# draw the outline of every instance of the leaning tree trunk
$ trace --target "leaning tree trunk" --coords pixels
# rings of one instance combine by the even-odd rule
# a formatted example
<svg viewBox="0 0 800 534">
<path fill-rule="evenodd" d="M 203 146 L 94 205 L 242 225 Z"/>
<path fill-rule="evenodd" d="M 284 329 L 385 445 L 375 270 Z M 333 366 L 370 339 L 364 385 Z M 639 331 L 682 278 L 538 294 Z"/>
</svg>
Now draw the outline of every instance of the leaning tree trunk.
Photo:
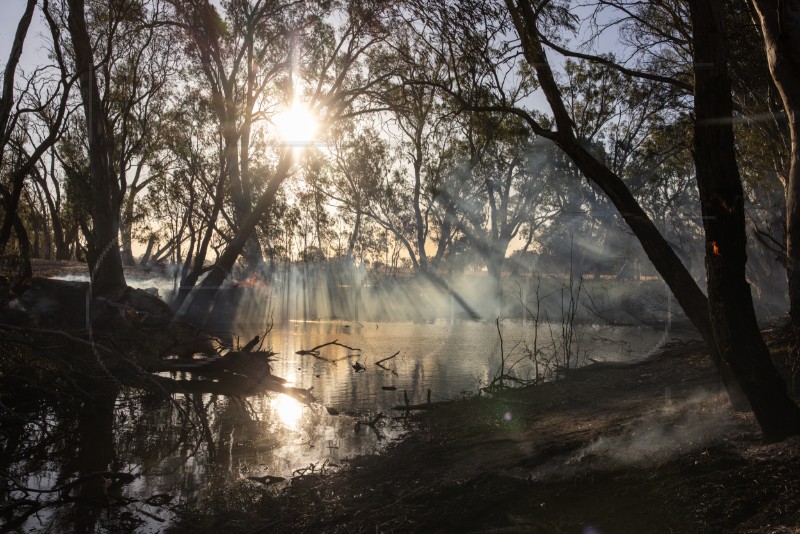
<svg viewBox="0 0 800 534">
<path fill-rule="evenodd" d="M 86 25 L 84 0 L 69 0 L 68 28 L 71 36 L 88 133 L 91 194 L 90 204 L 92 224 L 88 254 L 89 265 L 92 275 L 92 291 L 99 295 L 108 294 L 126 286 L 118 243 L 120 188 L 111 163 L 111 155 L 113 151 L 112 133 L 103 109 L 94 68 L 94 61 L 90 38 Z"/>
<path fill-rule="evenodd" d="M 735 409 L 742 410 L 747 408 L 731 371 L 718 352 L 709 316 L 708 301 L 689 272 L 636 199 L 622 179 L 587 150 L 575 135 L 572 121 L 539 37 L 536 11 L 529 0 L 505 0 L 521 42 L 525 59 L 534 70 L 553 114 L 557 132 L 537 131 L 542 135 L 551 139 L 567 154 L 585 177 L 599 187 L 614 205 L 637 238 L 646 254 L 673 294 L 684 312 L 702 336 Z"/>
<path fill-rule="evenodd" d="M 750 287 L 745 278 L 747 240 L 744 207 L 744 194 L 736 160 L 732 118 L 733 108 L 727 62 L 724 4 L 713 0 L 692 0 L 690 4 L 693 32 L 695 75 L 695 129 L 694 152 L 706 240 L 706 256 L 710 317 L 718 349 L 737 379 L 767 440 L 778 440 L 800 432 L 800 410 L 790 398 L 785 385 L 774 366 L 756 320 Z"/>
<path fill-rule="evenodd" d="M 286 149 L 281 159 L 275 173 L 254 207 L 240 223 L 235 236 L 227 245 L 213 267 L 209 271 L 199 286 L 195 287 L 186 298 L 178 311 L 178 316 L 199 325 L 205 324 L 219 289 L 232 269 L 248 242 L 253 237 L 256 227 L 273 203 L 280 186 L 290 173 L 294 160 L 294 155 L 292 149 Z"/>
</svg>

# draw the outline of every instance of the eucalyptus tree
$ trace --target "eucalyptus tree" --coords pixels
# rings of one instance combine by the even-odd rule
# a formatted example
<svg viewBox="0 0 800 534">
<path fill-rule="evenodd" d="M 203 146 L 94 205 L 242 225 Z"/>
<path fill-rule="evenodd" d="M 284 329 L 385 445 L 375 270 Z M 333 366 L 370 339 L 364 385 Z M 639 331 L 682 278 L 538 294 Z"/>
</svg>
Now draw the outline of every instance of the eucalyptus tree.
<svg viewBox="0 0 800 534">
<path fill-rule="evenodd" d="M 395 151 L 392 179 L 386 183 L 387 194 L 379 213 L 372 209 L 371 216 L 386 229 L 393 232 L 403 244 L 414 269 L 421 273 L 432 273 L 441 258 L 441 253 L 431 257 L 426 249 L 430 237 L 433 214 L 442 198 L 436 198 L 441 189 L 436 186 L 452 162 L 450 147 L 456 134 L 452 126 L 454 115 L 435 89 L 421 85 L 406 85 L 403 80 L 417 78 L 424 72 L 436 72 L 441 68 L 436 58 L 420 46 L 412 32 L 403 30 L 392 35 L 390 53 L 382 56 L 374 63 L 391 75 L 375 97 L 387 110 L 385 132 Z M 402 204 L 390 207 L 387 203 L 402 197 Z M 439 243 L 446 243 L 447 235 Z"/>
<path fill-rule="evenodd" d="M 264 0 L 238 0 L 222 2 L 220 11 L 210 0 L 173 1 L 176 21 L 188 44 L 187 52 L 190 59 L 189 74 L 202 80 L 204 90 L 208 92 L 210 106 L 216 117 L 223 141 L 223 153 L 228 192 L 233 205 L 236 225 L 252 212 L 256 192 L 250 172 L 251 142 L 254 128 L 270 115 L 270 109 L 280 102 L 280 96 L 276 99 L 276 92 L 292 73 L 293 54 L 298 54 L 293 48 L 296 36 L 313 23 L 313 17 L 321 15 L 312 7 L 301 3 Z M 245 248 L 245 258 L 250 268 L 255 268 L 263 259 L 258 239 L 250 238 Z"/>
<path fill-rule="evenodd" d="M 570 158 L 586 177 L 605 193 L 637 237 L 647 255 L 670 288 L 687 315 L 707 341 L 713 358 L 730 391 L 735 381 L 743 390 L 767 438 L 778 438 L 797 431 L 797 409 L 788 397 L 765 350 L 760 350 L 763 342 L 754 322 L 741 330 L 749 343 L 717 345 L 723 329 L 732 327 L 719 322 L 732 319 L 710 313 L 709 302 L 690 274 L 621 177 L 589 146 L 576 134 L 575 125 L 557 81 L 555 71 L 545 51 L 547 47 L 562 53 L 566 48 L 554 43 L 554 36 L 565 31 L 575 31 L 577 18 L 569 10 L 568 5 L 508 0 L 503 6 L 484 2 L 458 2 L 441 9 L 420 10 L 417 14 L 421 22 L 435 28 L 431 35 L 447 37 L 431 43 L 453 67 L 452 72 L 456 73 L 460 54 L 480 55 L 485 42 L 500 41 L 499 47 L 507 52 L 501 61 L 487 64 L 491 69 L 502 72 L 518 72 L 520 77 L 535 75 L 534 82 L 547 100 L 550 116 L 544 116 L 523 107 L 507 104 L 502 86 L 488 87 L 493 99 L 477 99 L 460 95 L 452 77 L 432 82 L 462 100 L 466 108 L 475 111 L 510 113 L 522 117 L 533 132 L 556 143 Z M 669 85 L 690 98 L 695 87 L 683 77 L 684 69 L 678 68 L 679 75 L 669 76 L 666 68 L 658 72 L 639 70 L 653 64 L 645 62 L 633 67 L 619 64 L 605 57 L 582 54 L 582 59 L 597 61 L 626 74 Z M 754 318 L 752 303 L 744 295 L 744 288 L 748 288 L 743 273 L 745 256 L 737 253 L 717 272 L 736 279 L 739 302 L 751 308 L 743 317 L 746 322 Z M 731 244 L 738 247 L 738 226 L 731 226 Z M 455 19 L 450 15 L 455 9 L 473 16 Z M 675 56 L 667 54 L 654 59 L 668 64 Z M 690 34 L 691 40 L 703 39 L 696 28 Z M 716 249 L 707 242 L 706 260 Z M 760 348 L 751 354 L 745 354 L 743 347 Z M 688 46 L 694 60 L 696 41 Z M 713 59 L 725 58 L 723 47 Z M 516 63 L 519 56 L 524 59 L 522 68 Z M 723 115 L 713 120 L 731 120 Z M 508 40 L 509 32 L 519 40 Z M 705 197 L 703 209 L 710 209 Z M 741 281 L 737 278 L 740 266 L 742 273 Z M 689 67 L 695 63 L 683 63 Z"/>
<path fill-rule="evenodd" d="M 344 255 L 349 261 L 353 261 L 357 244 L 360 240 L 363 225 L 380 194 L 381 185 L 390 172 L 391 163 L 388 142 L 382 138 L 377 130 L 369 127 L 360 129 L 353 124 L 347 124 L 337 130 L 329 146 L 332 170 L 329 181 L 324 190 L 339 206 L 341 210 L 349 214 L 350 228 Z"/>
<path fill-rule="evenodd" d="M 291 68 L 282 78 L 284 91 L 276 96 L 271 104 L 286 107 L 303 105 L 316 117 L 320 126 L 318 136 L 323 137 L 327 128 L 340 121 L 375 111 L 376 106 L 364 100 L 364 96 L 382 83 L 384 75 L 373 75 L 365 63 L 365 57 L 383 42 L 392 29 L 381 15 L 386 6 L 380 2 L 325 3 L 327 10 L 315 17 L 312 25 L 300 26 L 292 41 L 299 45 L 292 48 Z M 298 152 L 297 146 L 282 146 L 275 156 L 273 170 L 262 191 L 253 199 L 252 208 L 237 224 L 234 236 L 226 246 L 190 301 L 184 304 L 181 315 L 201 320 L 206 316 L 217 290 L 222 284 L 262 220 L 268 216 L 282 183 L 295 171 Z"/>
<path fill-rule="evenodd" d="M 172 84 L 176 82 L 178 50 L 174 37 L 160 22 L 164 18 L 163 5 L 156 1 L 150 3 L 144 2 L 139 9 L 151 10 L 143 15 L 149 17 L 140 22 L 141 26 L 122 33 L 120 39 L 124 45 L 118 46 L 114 54 L 120 56 L 119 65 L 108 69 L 105 75 L 110 81 L 110 94 L 104 95 L 108 102 L 109 118 L 115 133 L 115 156 L 123 195 L 120 230 L 123 264 L 134 265 L 132 245 L 134 231 L 136 198 L 168 163 L 165 159 L 170 157 L 162 149 L 165 141 L 163 136 L 164 126 L 170 115 L 170 101 L 173 97 Z"/>
<path fill-rule="evenodd" d="M 560 28 L 569 30 L 572 20 L 567 10 L 550 8 L 539 11 L 533 4 L 526 2 L 504 6 L 483 2 L 458 2 L 446 9 L 420 14 L 421 19 L 434 28 L 431 33 L 442 37 L 440 42 L 432 42 L 432 47 L 441 53 L 452 68 L 449 76 L 434 82 L 460 100 L 465 108 L 473 111 L 512 114 L 522 119 L 530 130 L 539 137 L 550 140 L 561 148 L 588 179 L 607 195 L 640 240 L 646 252 L 675 293 L 684 310 L 708 340 L 712 340 L 706 298 L 620 176 L 607 165 L 605 154 L 599 153 L 576 130 L 576 123 L 545 51 L 546 31 L 554 35 Z M 497 76 L 486 76 L 483 94 L 463 93 L 458 86 L 458 67 L 462 57 L 482 58 L 482 49 L 497 47 L 502 51 L 482 62 L 483 68 Z M 543 94 L 550 108 L 549 116 L 531 110 L 509 99 L 506 85 L 514 81 L 512 74 L 522 83 L 529 83 Z M 470 19 L 458 20 L 449 15 L 456 9 L 473 14 Z M 509 32 L 518 37 L 518 42 L 507 39 Z M 516 61 L 521 55 L 524 60 L 521 64 Z"/>
<path fill-rule="evenodd" d="M 57 155 L 58 143 L 50 151 L 48 159 L 42 158 L 31 171 L 31 180 L 34 185 L 38 195 L 43 197 L 49 222 L 49 228 L 52 238 L 54 252 L 51 256 L 57 260 L 68 260 L 72 255 L 72 249 L 80 231 L 79 216 L 74 203 L 66 194 L 64 169 L 57 163 L 59 159 Z"/>
<path fill-rule="evenodd" d="M 2 96 L 0 100 L 0 167 L 6 174 L 7 184 L 0 183 L 0 195 L 3 201 L 4 213 L 0 236 L 0 255 L 4 250 L 13 229 L 16 233 L 25 262 L 25 274 L 31 274 L 28 252 L 29 246 L 27 232 L 17 212 L 26 177 L 32 172 L 41 158 L 57 141 L 62 132 L 62 127 L 70 111 L 70 90 L 76 78 L 68 72 L 67 64 L 60 46 L 60 27 L 51 16 L 49 2 L 45 0 L 41 7 L 47 22 L 51 41 L 51 55 L 53 64 L 40 65 L 29 74 L 22 76 L 23 82 L 17 86 L 19 62 L 26 36 L 38 2 L 34 0 L 28 0 L 17 28 L 3 76 Z M 5 157 L 14 153 L 15 163 L 11 170 Z M 20 131 L 20 120 L 26 127 Z"/>
<path fill-rule="evenodd" d="M 15 83 L 17 69 L 29 27 L 34 14 L 37 0 L 28 0 L 22 16 L 18 24 L 7 63 L 3 75 L 3 86 L 0 98 L 0 133 L 3 137 L 0 141 L 0 169 L 4 166 L 6 147 L 14 131 L 16 121 L 19 117 L 19 113 L 12 114 L 14 103 L 19 97 Z M 25 274 L 30 276 L 31 272 L 29 256 L 29 244 L 27 234 L 17 214 L 17 209 L 24 179 L 24 173 L 11 180 L 12 186 L 11 190 L 4 184 L 0 184 L 0 192 L 3 200 L 4 214 L 3 225 L 0 229 L 0 254 L 2 254 L 10 237 L 12 227 L 16 227 L 21 250 L 26 263 Z"/>
<path fill-rule="evenodd" d="M 786 262 L 790 300 L 790 315 L 795 334 L 800 333 L 800 3 L 795 0 L 784 2 L 773 0 L 751 0 L 751 4 L 757 14 L 772 79 L 779 94 L 789 131 L 789 167 L 786 182 Z M 796 343 L 795 353 L 800 355 L 800 343 Z"/>
<path fill-rule="evenodd" d="M 756 320 L 751 291 L 745 275 L 747 256 L 743 189 L 736 160 L 734 134 L 730 119 L 734 115 L 729 78 L 724 7 L 720 3 L 706 0 L 691 0 L 690 5 L 693 34 L 693 48 L 695 63 L 695 109 L 694 153 L 705 231 L 707 276 L 711 320 L 718 346 L 749 402 L 766 438 L 779 439 L 800 432 L 800 410 L 787 394 L 785 385 L 774 366 Z"/>
<path fill-rule="evenodd" d="M 141 170 L 145 163 L 145 146 L 153 132 L 153 111 L 164 103 L 159 97 L 168 80 L 173 53 L 167 33 L 163 25 L 164 5 L 160 0 L 120 0 L 111 2 L 64 0 L 65 9 L 55 15 L 65 21 L 70 37 L 68 44 L 78 79 L 87 135 L 89 170 L 85 186 L 90 193 L 88 214 L 91 219 L 91 228 L 87 228 L 88 254 L 94 292 L 101 294 L 111 293 L 125 285 L 118 242 L 121 223 L 120 211 L 127 192 L 131 200 L 140 189 L 141 171 L 134 175 L 130 192 L 128 172 L 135 160 Z"/>
<path fill-rule="evenodd" d="M 474 148 L 470 150 L 471 172 L 475 186 L 480 193 L 480 217 L 467 217 L 463 231 L 485 259 L 489 274 L 495 278 L 497 290 L 501 290 L 502 271 L 510 245 L 525 230 L 530 237 L 536 228 L 558 212 L 552 204 L 552 183 L 554 178 L 548 157 L 547 142 L 536 138 L 517 117 L 478 115 L 469 119 L 470 124 L 479 123 L 479 132 L 471 132 L 466 137 L 470 146 L 485 142 L 485 147 L 478 159 L 474 155 Z"/>
<path fill-rule="evenodd" d="M 228 221 L 232 221 L 225 208 L 226 193 L 224 176 L 225 164 L 221 149 L 222 139 L 214 119 L 214 114 L 200 89 L 189 88 L 183 97 L 175 100 L 172 109 L 161 125 L 163 142 L 162 165 L 167 176 L 179 176 L 184 185 L 194 190 L 193 208 L 187 212 L 186 228 L 189 238 L 189 244 L 181 274 L 180 290 L 172 303 L 179 307 L 197 280 L 207 270 L 206 262 L 213 243 L 229 237 L 231 230 Z M 174 231 L 169 237 L 163 236 L 162 242 L 171 247 L 179 246 Z"/>
<path fill-rule="evenodd" d="M 294 186 L 292 192 L 299 209 L 297 223 L 295 228 L 297 243 L 296 247 L 303 261 L 321 261 L 327 259 L 330 238 L 333 234 L 332 227 L 332 215 L 328 205 L 328 197 L 324 193 L 322 185 L 327 179 L 328 170 L 319 153 L 307 153 L 302 159 L 298 166 L 297 179 L 287 185 Z"/>
</svg>

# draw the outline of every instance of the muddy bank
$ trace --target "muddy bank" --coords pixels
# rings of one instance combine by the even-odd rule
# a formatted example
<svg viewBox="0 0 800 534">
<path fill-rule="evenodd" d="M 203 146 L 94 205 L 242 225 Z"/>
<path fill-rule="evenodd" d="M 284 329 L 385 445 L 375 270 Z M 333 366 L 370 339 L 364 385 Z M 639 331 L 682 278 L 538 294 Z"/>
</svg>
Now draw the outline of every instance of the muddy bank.
<svg viewBox="0 0 800 534">
<path fill-rule="evenodd" d="M 403 531 L 505 532 L 686 532 L 794 530 L 800 523 L 800 438 L 764 446 L 751 415 L 733 413 L 719 390 L 715 374 L 700 344 L 692 342 L 670 348 L 649 362 L 637 365 L 591 366 L 571 373 L 565 380 L 490 398 L 476 398 L 443 405 L 416 417 L 416 431 L 382 455 L 356 458 L 333 473 L 304 475 L 282 485 L 241 480 L 182 508 L 176 530 L 244 532 L 380 532 Z M 787 339 L 774 331 L 767 333 L 774 352 L 779 355 Z"/>
</svg>

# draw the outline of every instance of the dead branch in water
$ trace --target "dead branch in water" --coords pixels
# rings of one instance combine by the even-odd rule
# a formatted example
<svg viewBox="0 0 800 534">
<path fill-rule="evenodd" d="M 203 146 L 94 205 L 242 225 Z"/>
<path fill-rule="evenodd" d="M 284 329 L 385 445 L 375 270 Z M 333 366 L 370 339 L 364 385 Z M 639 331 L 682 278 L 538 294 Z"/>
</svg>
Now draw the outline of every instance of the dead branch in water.
<svg viewBox="0 0 800 534">
<path fill-rule="evenodd" d="M 399 355 L 400 351 L 398 351 L 392 355 L 388 357 L 375 362 L 375 364 L 380 366 L 383 367 L 381 364 L 384 362 L 385 362 L 394 358 Z"/>
<path fill-rule="evenodd" d="M 299 355 L 304 355 L 319 356 L 319 349 L 329 346 L 334 345 L 339 346 L 345 348 L 349 350 L 361 352 L 361 349 L 352 347 L 339 343 L 337 338 L 336 340 L 325 343 L 314 347 L 310 349 L 301 349 L 295 353 Z M 336 361 L 330 359 L 324 358 L 320 358 L 327 361 Z"/>
</svg>

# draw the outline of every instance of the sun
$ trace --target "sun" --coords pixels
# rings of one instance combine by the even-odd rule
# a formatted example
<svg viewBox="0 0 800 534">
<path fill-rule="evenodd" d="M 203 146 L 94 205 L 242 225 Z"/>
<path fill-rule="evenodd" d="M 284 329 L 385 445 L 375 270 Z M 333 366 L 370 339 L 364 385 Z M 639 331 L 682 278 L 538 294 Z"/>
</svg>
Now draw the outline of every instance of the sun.
<svg viewBox="0 0 800 534">
<path fill-rule="evenodd" d="M 319 127 L 318 122 L 314 114 L 307 107 L 302 104 L 295 102 L 287 109 L 279 113 L 274 117 L 273 122 L 285 144 L 296 146 L 306 146 L 312 143 L 316 136 Z"/>
<path fill-rule="evenodd" d="M 284 394 L 280 394 L 271 400 L 271 404 L 283 425 L 292 430 L 297 429 L 303 414 L 303 405 L 295 399 Z"/>
</svg>

